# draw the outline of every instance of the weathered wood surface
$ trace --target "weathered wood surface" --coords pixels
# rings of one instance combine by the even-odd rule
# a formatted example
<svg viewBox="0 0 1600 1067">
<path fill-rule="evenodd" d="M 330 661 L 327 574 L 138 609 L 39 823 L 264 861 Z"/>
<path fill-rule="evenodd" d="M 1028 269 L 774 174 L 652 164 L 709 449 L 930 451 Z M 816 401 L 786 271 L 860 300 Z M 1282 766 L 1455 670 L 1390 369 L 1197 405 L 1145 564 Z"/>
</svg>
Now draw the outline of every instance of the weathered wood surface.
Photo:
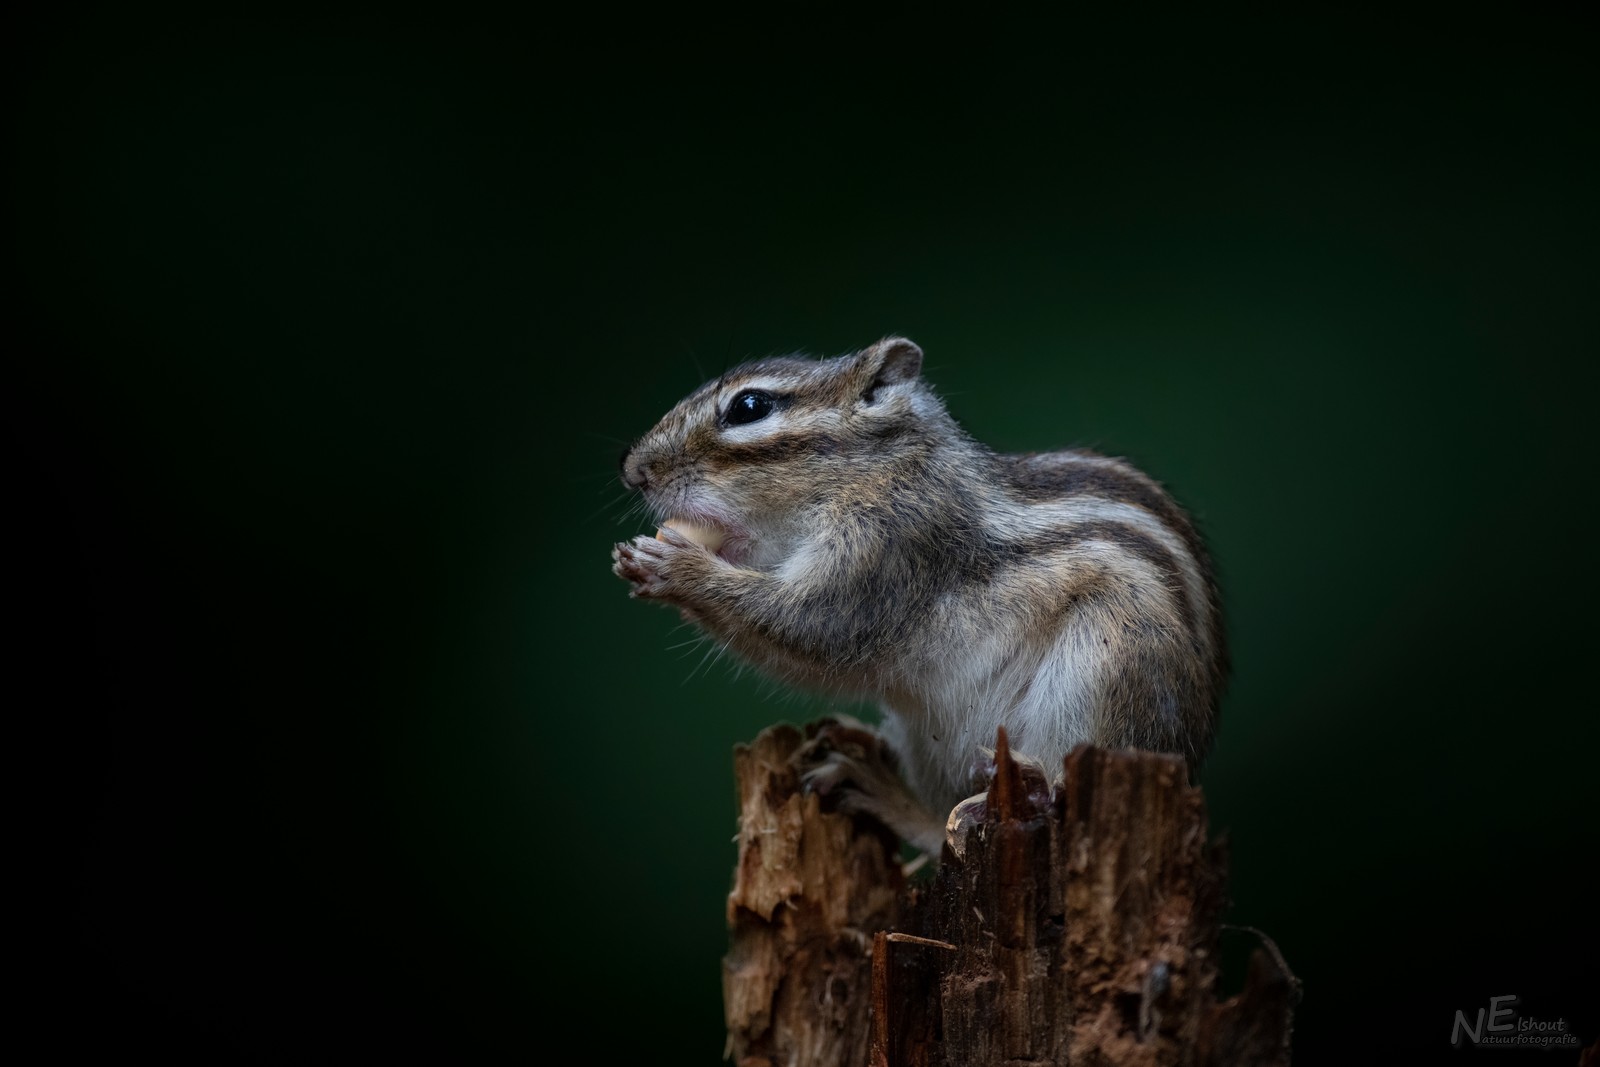
<svg viewBox="0 0 1600 1067">
<path fill-rule="evenodd" d="M 1208 842 L 1203 798 L 1178 758 L 1080 747 L 1067 757 L 1063 787 L 1055 791 L 1010 758 L 1002 732 L 988 795 L 958 808 L 937 874 L 928 886 L 906 890 L 893 844 L 873 826 L 823 811 L 815 797 L 801 794 L 790 760 L 803 738 L 793 727 L 777 727 L 737 753 L 741 803 L 740 862 L 729 904 L 732 946 L 724 968 L 730 1055 L 741 1064 L 955 1067 L 974 1065 L 1262 1065 L 1287 1063 L 1296 982 L 1269 941 L 1253 955 L 1242 992 L 1219 1000 L 1217 958 L 1225 874 L 1223 851 Z"/>
<path fill-rule="evenodd" d="M 885 832 L 842 815 L 822 811 L 818 796 L 802 792 L 792 759 L 805 740 L 800 731 L 787 725 L 767 729 L 752 744 L 734 750 L 741 811 L 738 864 L 727 906 L 732 945 L 724 963 L 723 982 L 728 1041 L 726 1055 L 742 1067 L 865 1064 L 869 1038 L 873 934 L 897 925 L 903 881 L 896 842 Z"/>
</svg>

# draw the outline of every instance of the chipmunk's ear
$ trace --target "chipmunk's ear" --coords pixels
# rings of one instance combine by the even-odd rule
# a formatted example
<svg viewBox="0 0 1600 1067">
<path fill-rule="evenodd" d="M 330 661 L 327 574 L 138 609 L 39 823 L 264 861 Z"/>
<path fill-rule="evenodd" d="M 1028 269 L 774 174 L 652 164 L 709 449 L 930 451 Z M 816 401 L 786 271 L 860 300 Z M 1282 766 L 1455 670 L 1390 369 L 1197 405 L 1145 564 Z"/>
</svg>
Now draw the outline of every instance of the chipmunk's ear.
<svg viewBox="0 0 1600 1067">
<path fill-rule="evenodd" d="M 859 370 L 858 377 L 862 387 L 862 399 L 871 404 L 877 390 L 882 387 L 912 381 L 919 377 L 923 359 L 922 349 L 904 337 L 888 337 L 860 352 L 857 357 Z"/>
</svg>

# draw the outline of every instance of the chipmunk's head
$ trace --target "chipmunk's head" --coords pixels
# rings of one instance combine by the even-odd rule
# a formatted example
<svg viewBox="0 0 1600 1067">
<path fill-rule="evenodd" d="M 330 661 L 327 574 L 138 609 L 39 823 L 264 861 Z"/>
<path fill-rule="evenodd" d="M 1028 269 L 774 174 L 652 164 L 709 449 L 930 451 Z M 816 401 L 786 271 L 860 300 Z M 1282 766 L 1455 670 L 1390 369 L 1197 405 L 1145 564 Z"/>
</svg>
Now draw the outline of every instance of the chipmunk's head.
<svg viewBox="0 0 1600 1067">
<path fill-rule="evenodd" d="M 888 491 L 900 458 L 928 450 L 933 426 L 953 425 L 931 390 L 921 380 L 922 350 L 908 340 L 893 336 L 851 356 L 820 360 L 797 357 L 770 358 L 740 365 L 688 395 L 622 456 L 622 480 L 644 494 L 657 518 L 732 561 L 763 565 L 779 561 L 804 532 L 807 513 L 830 507 L 870 506 L 876 494 Z"/>
</svg>

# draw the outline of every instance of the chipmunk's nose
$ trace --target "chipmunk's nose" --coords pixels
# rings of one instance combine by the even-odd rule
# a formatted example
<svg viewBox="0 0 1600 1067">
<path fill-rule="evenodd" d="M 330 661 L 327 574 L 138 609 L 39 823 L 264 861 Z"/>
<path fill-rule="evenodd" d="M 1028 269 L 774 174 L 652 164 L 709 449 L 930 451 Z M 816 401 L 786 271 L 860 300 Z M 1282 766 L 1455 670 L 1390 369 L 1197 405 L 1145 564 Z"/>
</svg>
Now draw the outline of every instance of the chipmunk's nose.
<svg viewBox="0 0 1600 1067">
<path fill-rule="evenodd" d="M 630 487 L 636 489 L 646 489 L 650 483 L 646 462 L 635 454 L 635 446 L 630 446 L 624 451 L 620 462 L 623 481 Z"/>
</svg>

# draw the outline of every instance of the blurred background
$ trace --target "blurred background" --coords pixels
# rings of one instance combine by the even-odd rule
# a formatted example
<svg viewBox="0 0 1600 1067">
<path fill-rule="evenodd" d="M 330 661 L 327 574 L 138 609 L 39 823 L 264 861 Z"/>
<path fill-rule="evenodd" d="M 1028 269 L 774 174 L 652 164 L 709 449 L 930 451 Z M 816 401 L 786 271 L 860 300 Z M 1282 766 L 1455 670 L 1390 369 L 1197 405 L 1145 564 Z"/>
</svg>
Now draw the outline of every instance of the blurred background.
<svg viewBox="0 0 1600 1067">
<path fill-rule="evenodd" d="M 1306 986 L 1295 1043 L 1300 1063 L 1345 1063 L 1354 1055 L 1465 1063 L 1486 1053 L 1448 1047 L 1452 1018 L 1505 994 L 1596 1039 L 1594 604 L 1591 531 L 1596 175 L 1593 59 L 1562 15 L 1447 20 L 1418 29 L 1322 10 L 1225 25 L 1198 16 L 1042 26 L 1018 18 L 802 11 L 723 18 L 255 11 L 90 5 L 8 16 L 12 383 L 4 393 L 13 529 L 11 760 L 27 779 L 10 878 L 38 898 L 16 922 L 42 940 L 28 1012 L 64 1054 L 150 1051 L 172 1062 L 502 1062 L 544 1055 L 558 1040 L 632 1062 L 716 1063 L 721 1054 L 720 960 L 735 827 L 730 748 L 770 723 L 832 710 L 710 662 L 672 614 L 632 602 L 608 569 L 610 544 L 644 530 L 615 476 L 619 451 L 699 381 L 750 355 L 847 352 L 896 331 L 924 346 L 929 378 L 974 435 L 1004 451 L 1086 445 L 1132 458 L 1170 486 L 1202 523 L 1221 567 L 1236 670 L 1205 780 L 1213 828 L 1232 842 L 1232 921 L 1270 932 Z"/>
</svg>

